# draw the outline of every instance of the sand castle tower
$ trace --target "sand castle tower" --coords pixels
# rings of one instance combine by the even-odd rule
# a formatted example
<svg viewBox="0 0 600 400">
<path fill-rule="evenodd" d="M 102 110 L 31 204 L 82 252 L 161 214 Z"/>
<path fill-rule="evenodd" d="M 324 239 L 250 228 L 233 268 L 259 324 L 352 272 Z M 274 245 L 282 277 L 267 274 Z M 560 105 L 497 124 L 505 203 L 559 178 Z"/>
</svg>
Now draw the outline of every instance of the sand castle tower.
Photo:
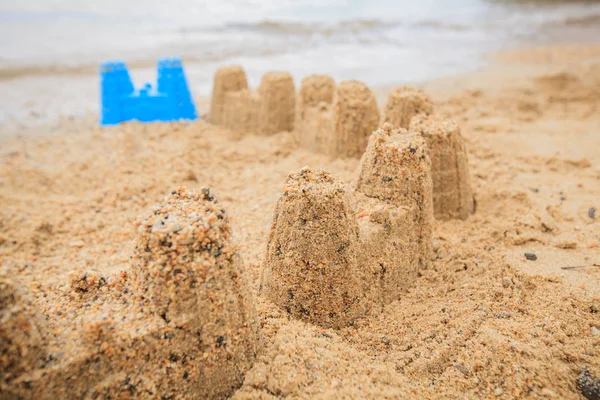
<svg viewBox="0 0 600 400">
<path fill-rule="evenodd" d="M 441 220 L 456 218 L 465 219 L 474 212 L 474 203 L 469 174 L 466 147 L 458 125 L 456 122 L 433 116 L 417 116 L 412 119 L 410 126 L 411 131 L 417 132 L 423 136 L 427 143 L 432 164 L 433 196 L 435 218 Z"/>
<path fill-rule="evenodd" d="M 294 82 L 292 76 L 286 72 L 268 72 L 263 77 L 259 88 L 260 100 L 260 133 L 267 135 L 273 134 L 284 131 L 292 131 L 294 128 L 295 108 L 296 96 Z"/>
<path fill-rule="evenodd" d="M 134 262 L 132 268 L 137 278 L 137 291 L 141 293 L 143 302 L 153 315 L 160 316 L 168 325 L 187 332 L 201 343 L 187 350 L 198 365 L 200 373 L 192 375 L 195 379 L 185 385 L 186 390 L 198 397 L 222 397 L 228 395 L 241 384 L 243 374 L 252 364 L 256 354 L 258 341 L 254 307 L 244 277 L 242 262 L 231 240 L 231 230 L 225 210 L 221 209 L 207 188 L 200 194 L 179 189 L 166 198 L 165 202 L 156 208 L 139 223 Z"/>
<path fill-rule="evenodd" d="M 389 94 L 385 110 L 384 121 L 392 124 L 396 128 L 401 128 L 408 129 L 412 118 L 417 115 L 430 115 L 433 111 L 433 104 L 431 99 L 425 92 L 420 89 L 409 87 L 394 88 Z"/>
<path fill-rule="evenodd" d="M 418 275 L 418 271 L 429 266 L 432 253 L 432 234 L 433 212 L 431 166 L 427 146 L 423 138 L 416 134 L 410 133 L 403 129 L 393 130 L 390 124 L 385 124 L 371 135 L 367 149 L 362 157 L 354 187 L 356 191 L 370 198 L 379 200 L 383 205 L 375 205 L 377 211 L 371 214 L 370 220 L 383 225 L 390 233 L 389 238 L 381 242 L 376 235 L 367 242 L 363 254 L 375 251 L 372 257 L 379 258 L 387 272 L 382 279 L 382 298 L 384 303 L 397 298 L 396 292 L 409 287 Z"/>
<path fill-rule="evenodd" d="M 215 72 L 213 82 L 213 88 L 211 102 L 210 121 L 214 124 L 222 125 L 224 122 L 223 110 L 225 102 L 226 93 L 231 92 L 236 92 L 244 89 L 248 89 L 248 85 L 246 75 L 242 67 L 237 65 L 232 66 L 222 67 Z"/>
<path fill-rule="evenodd" d="M 341 156 L 357 157 L 362 155 L 365 150 L 369 136 L 378 126 L 380 121 L 380 117 L 376 99 L 373 93 L 364 83 L 356 81 L 344 81 L 338 85 L 334 102 L 334 130 L 336 155 Z"/>
<path fill-rule="evenodd" d="M 295 125 L 295 130 L 294 134 L 297 142 L 304 148 L 314 151 L 329 154 L 333 145 L 333 123 L 331 115 L 331 109 L 335 92 L 335 82 L 330 76 L 324 75 L 313 75 L 303 78 L 297 99 Z"/>
<path fill-rule="evenodd" d="M 37 314 L 32 303 L 32 299 L 26 288 L 14 280 L 8 277 L 4 271 L 0 271 L 0 393 L 6 390 L 2 387 L 10 380 L 21 374 L 41 366 L 45 356 L 45 351 L 42 333 L 43 321 Z"/>
<path fill-rule="evenodd" d="M 305 111 L 305 107 L 311 105 L 317 105 L 320 103 L 332 104 L 335 92 L 335 82 L 332 77 L 325 75 L 320 75 L 314 74 L 303 79 L 300 88 L 298 98 L 298 110 L 299 118 L 303 118 L 303 112 Z"/>
<path fill-rule="evenodd" d="M 368 287 L 361 275 L 357 261 L 358 253 L 358 224 L 344 186 L 327 172 L 313 172 L 305 167 L 298 173 L 290 175 L 285 184 L 283 193 L 277 203 L 270 232 L 266 258 L 267 266 L 263 288 L 267 296 L 295 317 L 326 327 L 339 328 L 347 325 L 364 314 L 367 304 Z"/>
</svg>

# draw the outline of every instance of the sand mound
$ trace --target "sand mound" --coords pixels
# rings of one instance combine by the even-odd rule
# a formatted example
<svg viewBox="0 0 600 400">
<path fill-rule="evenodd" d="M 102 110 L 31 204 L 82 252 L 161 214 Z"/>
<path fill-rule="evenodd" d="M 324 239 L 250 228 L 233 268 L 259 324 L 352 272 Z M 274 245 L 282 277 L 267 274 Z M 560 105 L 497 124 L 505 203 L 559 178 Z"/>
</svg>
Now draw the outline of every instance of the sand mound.
<svg viewBox="0 0 600 400">
<path fill-rule="evenodd" d="M 5 275 L 4 271 L 0 270 L 0 391 L 6 390 L 5 384 L 19 375 L 41 366 L 46 355 L 42 332 L 43 326 L 43 321 L 38 314 L 33 305 L 33 296 L 19 283 Z"/>
</svg>

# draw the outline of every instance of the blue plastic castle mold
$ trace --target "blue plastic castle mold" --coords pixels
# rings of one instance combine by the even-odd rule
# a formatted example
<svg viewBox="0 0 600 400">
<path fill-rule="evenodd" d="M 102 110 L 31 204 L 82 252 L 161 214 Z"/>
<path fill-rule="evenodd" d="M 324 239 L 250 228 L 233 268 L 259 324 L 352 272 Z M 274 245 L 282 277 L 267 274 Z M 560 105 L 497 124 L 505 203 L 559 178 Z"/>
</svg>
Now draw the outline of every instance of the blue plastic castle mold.
<svg viewBox="0 0 600 400">
<path fill-rule="evenodd" d="M 125 63 L 120 61 L 102 63 L 100 68 L 101 88 L 101 125 L 112 125 L 131 120 L 137 120 L 141 122 L 151 122 L 155 121 L 168 122 L 182 119 L 189 120 L 197 119 L 196 110 L 188 86 L 181 62 L 178 58 L 172 59 L 162 59 L 158 61 L 157 70 L 157 88 L 152 88 L 151 84 L 146 84 L 140 89 L 135 89 Z"/>
</svg>

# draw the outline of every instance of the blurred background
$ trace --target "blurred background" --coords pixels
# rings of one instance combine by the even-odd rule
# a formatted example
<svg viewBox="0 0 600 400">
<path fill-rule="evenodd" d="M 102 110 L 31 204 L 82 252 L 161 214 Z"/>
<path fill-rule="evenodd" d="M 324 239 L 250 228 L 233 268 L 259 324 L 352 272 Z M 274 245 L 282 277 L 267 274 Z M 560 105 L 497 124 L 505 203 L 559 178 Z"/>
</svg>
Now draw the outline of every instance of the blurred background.
<svg viewBox="0 0 600 400">
<path fill-rule="evenodd" d="M 121 59 L 131 67 L 136 85 L 152 79 L 157 58 L 172 56 L 182 56 L 194 96 L 210 95 L 212 74 L 219 65 L 236 63 L 243 65 L 253 86 L 258 84 L 263 73 L 269 70 L 288 70 L 299 81 L 303 76 L 313 73 L 327 73 L 338 79 L 359 79 L 373 86 L 414 82 L 476 69 L 485 63 L 485 55 L 502 49 L 550 43 L 596 41 L 600 40 L 600 1 L 410 0 L 30 0 L 24 1 L 0 0 L 0 102 L 0 124 L 31 119 L 41 119 L 59 114 L 76 115 L 97 110 L 97 68 L 100 61 Z"/>
</svg>

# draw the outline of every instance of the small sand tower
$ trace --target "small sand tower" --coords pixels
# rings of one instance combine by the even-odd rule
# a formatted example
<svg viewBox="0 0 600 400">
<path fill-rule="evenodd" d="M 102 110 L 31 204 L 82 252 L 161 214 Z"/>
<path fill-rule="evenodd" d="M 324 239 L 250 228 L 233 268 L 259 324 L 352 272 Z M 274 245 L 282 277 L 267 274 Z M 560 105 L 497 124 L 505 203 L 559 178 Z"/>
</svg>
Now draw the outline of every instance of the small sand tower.
<svg viewBox="0 0 600 400">
<path fill-rule="evenodd" d="M 213 89 L 211 102 L 210 121 L 214 124 L 222 125 L 224 122 L 223 108 L 225 103 L 225 96 L 227 92 L 238 91 L 248 88 L 246 74 L 241 66 L 234 65 L 234 66 L 221 67 L 215 73 L 213 81 Z"/>
<path fill-rule="evenodd" d="M 286 72 L 268 72 L 263 77 L 259 88 L 259 92 L 261 100 L 260 117 L 260 134 L 269 135 L 284 131 L 290 132 L 294 129 L 295 107 L 296 97 L 294 81 L 290 74 Z"/>
<path fill-rule="evenodd" d="M 315 105 L 323 102 L 327 104 L 332 104 L 335 92 L 335 82 L 332 77 L 325 75 L 320 75 L 314 74 L 303 79 L 301 85 L 298 98 L 298 103 L 300 115 L 302 115 L 303 106 L 311 105 Z"/>
<path fill-rule="evenodd" d="M 469 174 L 466 147 L 458 125 L 456 122 L 433 116 L 416 116 L 411 121 L 410 130 L 421 134 L 427 142 L 432 163 L 433 195 L 435 218 L 441 220 L 456 218 L 465 219 L 474 212 L 474 203 Z"/>
<path fill-rule="evenodd" d="M 295 130 L 294 134 L 297 142 L 303 147 L 314 151 L 329 154 L 333 138 L 333 121 L 331 121 L 331 108 L 333 101 L 335 90 L 335 82 L 330 76 L 324 75 L 312 75 L 303 79 L 301 85 L 297 100 L 295 124 Z"/>
<path fill-rule="evenodd" d="M 0 393 L 5 392 L 3 386 L 8 382 L 21 374 L 39 367 L 44 363 L 45 351 L 41 329 L 43 325 L 43 319 L 36 313 L 31 297 L 26 288 L 14 280 L 8 277 L 5 271 L 0 271 Z"/>
<path fill-rule="evenodd" d="M 420 89 L 409 87 L 400 87 L 392 90 L 389 94 L 385 110 L 384 122 L 391 123 L 394 128 L 401 128 L 408 129 L 412 118 L 416 115 L 430 115 L 433 111 L 433 104 L 430 98 L 425 92 Z"/>
<path fill-rule="evenodd" d="M 202 193 L 187 192 L 184 188 L 169 195 L 163 204 L 156 208 L 139 223 L 132 269 L 137 278 L 137 291 L 141 293 L 145 305 L 153 315 L 159 316 L 170 326 L 188 332 L 199 344 L 187 350 L 201 372 L 192 375 L 194 381 L 182 384 L 183 390 L 194 397 L 211 398 L 229 396 L 241 383 L 244 372 L 251 367 L 255 357 L 258 341 L 254 307 L 246 285 L 242 263 L 231 240 L 231 230 L 226 212 L 219 207 L 208 189 L 203 189 Z"/>
<path fill-rule="evenodd" d="M 348 196 L 342 184 L 325 172 L 313 172 L 305 167 L 298 173 L 289 175 L 276 207 L 270 232 L 266 258 L 266 267 L 262 289 L 270 299 L 295 317 L 326 327 L 339 328 L 347 325 L 364 314 L 367 304 L 368 284 L 361 276 L 357 262 L 358 240 L 358 229 L 356 217 L 350 205 Z"/>
<path fill-rule="evenodd" d="M 365 150 L 369 136 L 378 127 L 380 120 L 380 116 L 376 101 L 375 95 L 364 83 L 356 81 L 344 81 L 338 85 L 334 102 L 334 121 L 335 148 L 338 156 L 360 157 Z"/>
</svg>

